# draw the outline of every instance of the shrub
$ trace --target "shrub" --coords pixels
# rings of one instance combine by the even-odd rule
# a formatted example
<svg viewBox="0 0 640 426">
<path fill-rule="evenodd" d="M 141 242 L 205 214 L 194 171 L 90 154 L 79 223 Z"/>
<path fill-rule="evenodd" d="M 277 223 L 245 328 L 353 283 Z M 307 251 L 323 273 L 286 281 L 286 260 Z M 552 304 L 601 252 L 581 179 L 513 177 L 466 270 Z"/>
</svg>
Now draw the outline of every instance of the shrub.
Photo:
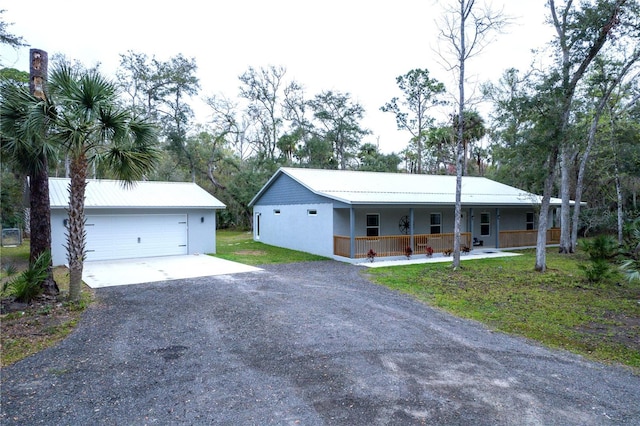
<svg viewBox="0 0 640 426">
<path fill-rule="evenodd" d="M 446 256 L 451 256 L 453 252 L 453 249 L 446 249 L 444 250 L 443 251 L 443 255 Z"/>
<path fill-rule="evenodd" d="M 640 282 L 640 260 L 630 259 L 624 262 L 623 262 L 620 268 L 622 272 L 625 277 L 630 283 L 635 281 Z"/>
<path fill-rule="evenodd" d="M 44 252 L 24 271 L 16 278 L 5 286 L 5 290 L 19 302 L 28 303 L 41 294 L 43 290 L 41 283 L 48 277 L 48 271 L 51 261 L 51 257 L 50 252 Z"/>
<path fill-rule="evenodd" d="M 588 240 L 582 240 L 582 248 L 589 256 L 590 260 L 603 259 L 612 259 L 617 254 L 618 244 L 615 238 L 610 235 L 603 234 Z"/>
<path fill-rule="evenodd" d="M 431 258 L 434 252 L 433 248 L 429 246 L 428 245 L 425 249 L 426 256 Z"/>
<path fill-rule="evenodd" d="M 11 276 L 16 274 L 17 270 L 16 266 L 13 264 L 8 264 L 4 266 L 5 274 L 6 272 L 7 276 Z"/>
<path fill-rule="evenodd" d="M 617 241 L 611 235 L 600 235 L 590 240 L 582 240 L 582 249 L 589 255 L 589 264 L 580 266 L 585 273 L 586 277 L 589 282 L 598 282 L 603 281 L 609 278 L 613 275 L 610 260 L 616 255 L 618 247 Z"/>
<path fill-rule="evenodd" d="M 633 221 L 629 222 L 624 229 L 623 247 L 621 249 L 621 254 L 626 258 L 621 265 L 620 269 L 626 279 L 630 282 L 636 281 L 640 282 L 640 216 Z"/>
</svg>

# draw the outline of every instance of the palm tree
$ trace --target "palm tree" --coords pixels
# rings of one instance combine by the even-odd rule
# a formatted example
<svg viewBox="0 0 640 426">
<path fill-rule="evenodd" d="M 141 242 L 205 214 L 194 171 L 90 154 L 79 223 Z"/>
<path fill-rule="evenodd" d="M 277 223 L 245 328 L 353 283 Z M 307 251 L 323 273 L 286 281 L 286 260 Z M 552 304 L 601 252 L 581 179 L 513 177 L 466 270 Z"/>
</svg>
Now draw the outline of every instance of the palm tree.
<svg viewBox="0 0 640 426">
<path fill-rule="evenodd" d="M 486 129 L 484 125 L 484 121 L 477 111 L 469 110 L 464 112 L 463 117 L 464 117 L 463 124 L 463 137 L 462 141 L 463 145 L 463 154 L 464 158 L 463 171 L 463 175 L 468 175 L 468 162 L 470 149 L 470 145 L 480 140 L 486 133 Z M 453 119 L 453 127 L 458 129 L 458 115 L 455 115 Z"/>
<path fill-rule="evenodd" d="M 48 126 L 45 112 L 47 108 L 47 102 L 32 95 L 29 90 L 27 85 L 5 80 L 2 85 L 0 111 L 0 130 L 3 159 L 10 162 L 16 171 L 29 177 L 30 237 L 30 264 L 34 263 L 43 253 L 51 250 L 51 235 L 50 212 L 48 185 L 48 159 L 55 157 L 55 146 L 46 138 Z M 60 292 L 54 279 L 51 267 L 49 267 L 47 277 L 41 284 L 45 294 L 55 295 Z"/>
<path fill-rule="evenodd" d="M 92 163 L 100 163 L 112 171 L 116 178 L 128 184 L 143 178 L 153 167 L 158 155 L 155 145 L 157 141 L 157 129 L 153 123 L 142 117 L 134 117 L 130 112 L 119 105 L 117 86 L 101 75 L 97 70 L 79 71 L 63 64 L 53 71 L 49 79 L 49 97 L 53 100 L 51 137 L 70 161 L 70 193 L 67 246 L 70 277 L 69 300 L 78 301 L 80 297 L 83 266 L 85 255 L 84 203 L 88 167 Z"/>
</svg>

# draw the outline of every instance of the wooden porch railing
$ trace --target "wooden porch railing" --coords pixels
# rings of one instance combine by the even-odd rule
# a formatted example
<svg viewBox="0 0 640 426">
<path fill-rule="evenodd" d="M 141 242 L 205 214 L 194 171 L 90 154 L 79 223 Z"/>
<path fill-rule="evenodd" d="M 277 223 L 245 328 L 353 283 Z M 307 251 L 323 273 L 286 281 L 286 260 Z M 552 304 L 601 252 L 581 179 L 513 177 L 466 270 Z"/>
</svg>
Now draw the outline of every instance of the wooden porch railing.
<svg viewBox="0 0 640 426">
<path fill-rule="evenodd" d="M 371 248 L 376 252 L 378 257 L 393 256 L 400 256 L 405 254 L 405 249 L 410 243 L 410 235 L 393 235 L 391 236 L 365 237 L 355 237 L 355 258 L 361 258 L 366 257 Z M 435 253 L 442 252 L 447 249 L 453 249 L 454 233 L 445 233 L 443 234 L 418 234 L 414 235 L 414 254 L 425 254 L 425 250 L 427 246 L 431 247 Z M 334 236 L 334 254 L 339 256 L 350 257 L 350 238 L 347 236 Z M 471 246 L 471 233 L 461 233 L 461 245 Z"/>
<path fill-rule="evenodd" d="M 393 256 L 400 256 L 405 254 L 405 249 L 410 243 L 410 235 L 394 235 L 390 236 L 366 237 L 355 237 L 355 258 L 365 258 L 370 248 L 376 252 L 378 257 Z M 427 246 L 431 247 L 436 254 L 447 249 L 453 249 L 454 233 L 444 233 L 442 234 L 414 234 L 414 254 L 424 254 Z M 536 245 L 537 237 L 537 230 L 528 230 L 524 231 L 500 231 L 499 238 L 500 248 L 526 247 Z M 339 256 L 350 257 L 350 238 L 346 236 L 336 236 L 334 238 L 334 254 Z M 547 244 L 558 244 L 560 239 L 560 228 L 554 228 L 547 231 Z M 461 233 L 461 245 L 471 247 L 471 233 Z"/>
<path fill-rule="evenodd" d="M 537 236 L 538 230 L 526 230 L 522 231 L 500 231 L 499 236 L 499 244 L 500 248 L 524 247 L 535 246 L 537 242 Z M 560 240 L 560 228 L 553 228 L 548 230 L 547 231 L 547 244 L 558 244 Z"/>
</svg>

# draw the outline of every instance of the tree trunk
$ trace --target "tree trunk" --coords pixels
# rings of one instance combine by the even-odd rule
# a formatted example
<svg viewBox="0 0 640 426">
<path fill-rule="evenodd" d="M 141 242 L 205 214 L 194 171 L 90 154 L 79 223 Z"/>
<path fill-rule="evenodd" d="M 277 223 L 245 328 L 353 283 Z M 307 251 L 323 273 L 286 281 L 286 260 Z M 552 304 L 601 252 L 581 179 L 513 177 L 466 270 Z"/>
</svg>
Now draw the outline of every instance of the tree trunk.
<svg viewBox="0 0 640 426">
<path fill-rule="evenodd" d="M 70 277 L 69 290 L 69 300 L 73 302 L 79 301 L 81 296 L 83 265 L 85 254 L 85 230 L 84 201 L 85 197 L 87 165 L 88 165 L 84 152 L 71 159 L 71 181 L 69 190 L 70 194 L 67 247 L 67 256 L 69 264 Z"/>
<path fill-rule="evenodd" d="M 458 108 L 458 119 L 456 149 L 456 188 L 455 201 L 454 224 L 453 268 L 456 269 L 460 267 L 460 253 L 461 243 L 460 239 L 461 217 L 461 197 L 462 179 L 464 163 L 464 115 L 465 99 L 464 94 L 466 47 L 465 40 L 465 34 L 466 16 L 465 11 L 467 6 L 465 1 L 460 1 L 460 28 L 459 65 L 459 74 L 458 87 L 459 91 Z"/>
<path fill-rule="evenodd" d="M 558 156 L 558 149 L 556 145 L 552 150 L 548 159 L 548 173 L 545 181 L 538 223 L 538 231 L 536 247 L 536 257 L 535 270 L 543 273 L 546 269 L 546 237 L 548 225 L 548 218 L 551 194 L 552 189 L 555 176 L 555 172 Z"/>
<path fill-rule="evenodd" d="M 565 254 L 574 252 L 571 248 L 571 226 L 570 203 L 570 189 L 571 155 L 570 149 L 565 142 L 562 150 L 561 157 L 561 162 L 560 166 L 561 170 L 561 197 L 562 201 L 561 212 L 561 231 L 559 252 Z"/>
<path fill-rule="evenodd" d="M 37 161 L 40 165 L 40 169 L 31 174 L 30 179 L 30 266 L 42 253 L 51 251 L 51 237 L 50 204 L 48 180 L 48 165 L 46 155 L 41 152 Z M 45 100 L 45 87 L 48 71 L 48 52 L 38 49 L 30 49 L 30 80 L 29 85 L 30 93 L 41 100 Z M 47 278 L 41 283 L 44 293 L 50 295 L 59 295 L 59 289 L 53 277 L 52 264 L 48 265 L 47 272 Z"/>
<path fill-rule="evenodd" d="M 30 207 L 30 252 L 29 262 L 32 266 L 36 260 L 43 252 L 50 252 L 51 248 L 51 235 L 50 204 L 48 180 L 48 170 L 44 166 L 39 172 L 33 173 L 30 177 L 30 195 L 29 199 Z M 47 270 L 47 278 L 41 283 L 44 293 L 48 295 L 55 295 L 59 294 L 59 289 L 53 277 L 52 265 L 50 264 Z M 43 163 L 46 164 L 46 160 L 42 159 Z"/>
<path fill-rule="evenodd" d="M 596 133 L 605 103 L 606 99 L 605 99 L 599 104 L 589 130 L 587 146 L 586 147 L 580 162 L 576 184 L 575 202 L 574 206 L 573 215 L 571 235 L 571 247 L 573 252 L 575 252 L 577 245 L 579 222 L 579 217 L 581 208 L 580 204 L 584 182 L 584 177 L 589 156 L 596 139 Z"/>
<path fill-rule="evenodd" d="M 617 220 L 618 242 L 619 245 L 622 245 L 624 241 L 623 229 L 624 221 L 623 203 L 623 199 L 620 179 L 618 166 L 617 155 L 614 158 L 614 167 L 615 179 L 617 202 Z"/>
</svg>

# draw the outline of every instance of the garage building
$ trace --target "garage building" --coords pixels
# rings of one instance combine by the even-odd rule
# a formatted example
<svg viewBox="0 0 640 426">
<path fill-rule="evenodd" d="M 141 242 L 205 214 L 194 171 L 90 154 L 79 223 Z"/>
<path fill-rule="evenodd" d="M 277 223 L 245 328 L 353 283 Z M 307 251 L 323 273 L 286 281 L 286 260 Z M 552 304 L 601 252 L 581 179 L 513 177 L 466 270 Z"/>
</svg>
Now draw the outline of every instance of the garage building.
<svg viewBox="0 0 640 426">
<path fill-rule="evenodd" d="M 127 186 L 123 182 L 112 180 L 88 180 L 85 197 L 86 261 L 209 253 L 215 253 L 216 243 L 216 211 L 226 206 L 195 183 L 142 181 Z M 49 178 L 51 210 L 52 252 L 53 265 L 59 265 L 67 263 L 66 242 L 70 179 L 60 178 Z"/>
</svg>

